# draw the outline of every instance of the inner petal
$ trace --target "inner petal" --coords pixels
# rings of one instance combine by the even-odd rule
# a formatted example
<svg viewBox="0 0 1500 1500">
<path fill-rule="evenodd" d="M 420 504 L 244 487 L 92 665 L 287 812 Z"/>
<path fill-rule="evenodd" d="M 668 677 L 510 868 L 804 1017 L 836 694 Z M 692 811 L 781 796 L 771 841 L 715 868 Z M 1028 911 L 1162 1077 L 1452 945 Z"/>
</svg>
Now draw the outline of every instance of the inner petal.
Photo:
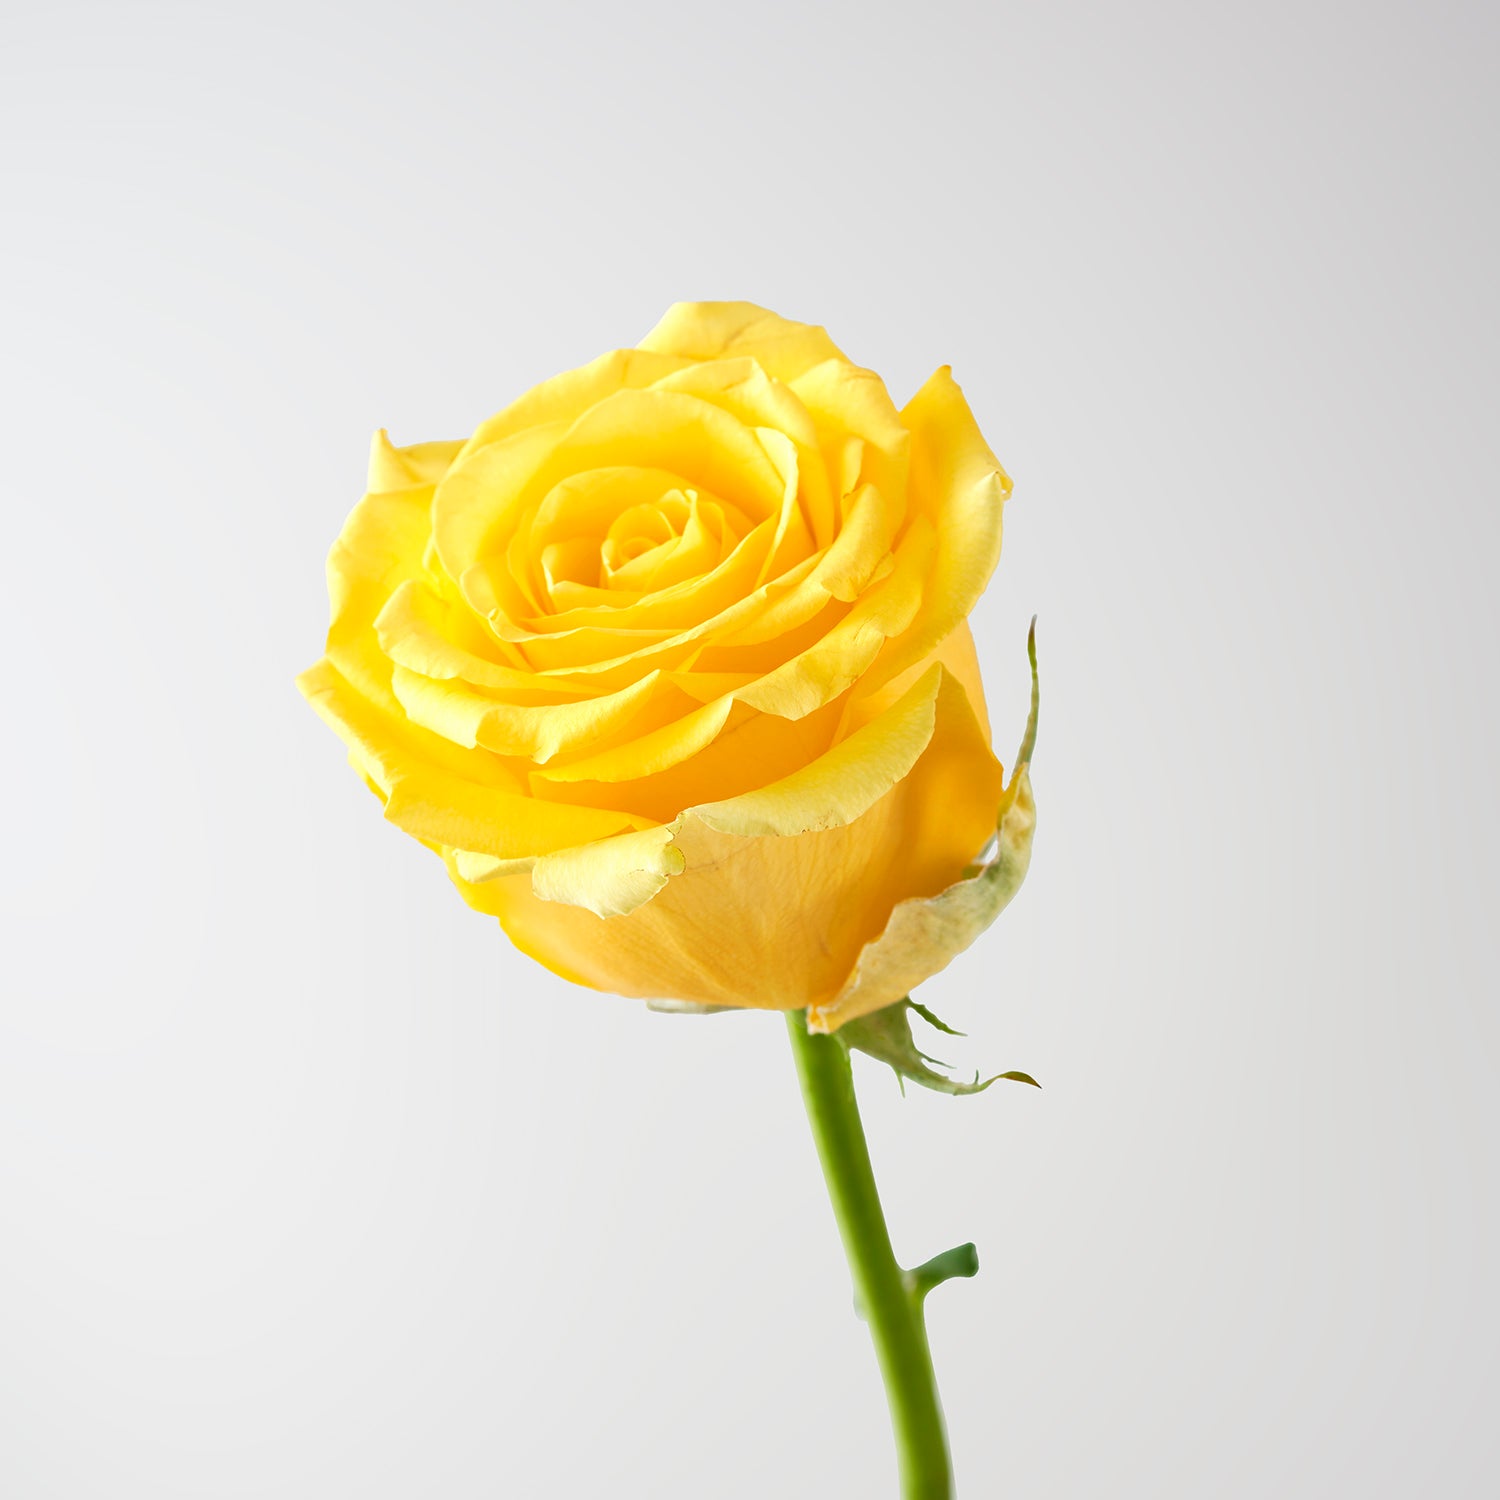
<svg viewBox="0 0 1500 1500">
<path fill-rule="evenodd" d="M 599 549 L 601 580 L 607 587 L 630 565 L 677 541 L 688 516 L 689 504 L 682 491 L 674 488 L 651 502 L 635 505 L 621 512 L 611 523 Z M 631 586 L 628 580 L 621 579 L 624 586 Z"/>
</svg>

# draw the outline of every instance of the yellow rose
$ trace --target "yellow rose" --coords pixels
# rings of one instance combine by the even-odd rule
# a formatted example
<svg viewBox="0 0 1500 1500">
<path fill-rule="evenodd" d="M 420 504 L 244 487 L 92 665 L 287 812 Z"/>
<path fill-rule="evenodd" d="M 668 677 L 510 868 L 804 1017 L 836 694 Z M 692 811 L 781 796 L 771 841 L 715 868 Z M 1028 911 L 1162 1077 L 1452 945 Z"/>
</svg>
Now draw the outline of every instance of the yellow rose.
<svg viewBox="0 0 1500 1500">
<path fill-rule="evenodd" d="M 1024 873 L 1032 816 L 1023 765 L 1008 787 L 994 755 L 967 616 L 996 565 L 1008 481 L 946 368 L 899 411 L 878 376 L 851 363 L 822 331 L 741 302 L 676 305 L 635 350 L 613 352 L 538 386 L 462 441 L 396 448 L 376 435 L 367 494 L 350 515 L 328 561 L 332 616 L 324 658 L 298 680 L 394 823 L 441 855 L 465 900 L 498 919 L 518 947 L 569 980 L 626 995 L 710 1006 L 809 1007 L 810 1025 L 826 1030 L 897 1000 L 973 938 Z M 1003 872 L 973 864 L 1000 826 Z"/>
</svg>

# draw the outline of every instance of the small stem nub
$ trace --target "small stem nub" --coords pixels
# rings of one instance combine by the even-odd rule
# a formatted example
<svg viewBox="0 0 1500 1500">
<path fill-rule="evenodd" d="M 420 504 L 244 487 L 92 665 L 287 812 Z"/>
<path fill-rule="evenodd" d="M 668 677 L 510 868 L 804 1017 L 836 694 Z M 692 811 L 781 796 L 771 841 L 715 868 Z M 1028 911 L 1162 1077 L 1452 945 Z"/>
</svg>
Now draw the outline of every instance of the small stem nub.
<svg viewBox="0 0 1500 1500">
<path fill-rule="evenodd" d="M 977 1274 L 979 1267 L 978 1249 L 971 1241 L 940 1253 L 917 1267 L 903 1271 L 903 1281 L 919 1305 L 931 1290 L 945 1281 L 954 1278 L 971 1278 Z"/>
</svg>

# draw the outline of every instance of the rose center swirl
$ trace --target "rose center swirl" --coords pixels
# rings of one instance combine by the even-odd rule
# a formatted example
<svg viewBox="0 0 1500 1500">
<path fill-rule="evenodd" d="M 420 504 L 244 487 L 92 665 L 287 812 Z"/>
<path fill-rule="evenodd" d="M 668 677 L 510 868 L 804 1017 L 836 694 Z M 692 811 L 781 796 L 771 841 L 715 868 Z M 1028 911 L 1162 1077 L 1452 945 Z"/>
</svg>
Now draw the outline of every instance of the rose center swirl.
<svg viewBox="0 0 1500 1500">
<path fill-rule="evenodd" d="M 533 559 L 532 593 L 544 610 L 557 613 L 589 604 L 624 604 L 702 578 L 721 565 L 755 526 L 738 507 L 706 492 L 702 486 L 663 471 L 631 468 L 576 475 L 556 486 L 532 515 L 527 549 Z"/>
</svg>

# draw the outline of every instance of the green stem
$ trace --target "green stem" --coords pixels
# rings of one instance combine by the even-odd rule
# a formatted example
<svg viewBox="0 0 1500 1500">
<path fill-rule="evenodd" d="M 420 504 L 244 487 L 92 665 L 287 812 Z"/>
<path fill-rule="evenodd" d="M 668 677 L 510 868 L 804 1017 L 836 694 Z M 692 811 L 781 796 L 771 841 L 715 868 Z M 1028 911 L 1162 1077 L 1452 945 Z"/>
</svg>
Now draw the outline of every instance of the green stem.
<svg viewBox="0 0 1500 1500">
<path fill-rule="evenodd" d="M 970 1259 L 934 1278 L 905 1273 L 895 1258 L 880 1202 L 856 1099 L 848 1050 L 835 1037 L 809 1034 L 803 1011 L 785 1015 L 803 1098 L 852 1277 L 858 1306 L 870 1329 L 886 1391 L 897 1450 L 903 1500 L 950 1500 L 953 1493 L 950 1461 L 932 1361 L 921 1307 L 926 1291 L 947 1275 L 973 1275 L 973 1247 L 959 1247 Z"/>
</svg>

